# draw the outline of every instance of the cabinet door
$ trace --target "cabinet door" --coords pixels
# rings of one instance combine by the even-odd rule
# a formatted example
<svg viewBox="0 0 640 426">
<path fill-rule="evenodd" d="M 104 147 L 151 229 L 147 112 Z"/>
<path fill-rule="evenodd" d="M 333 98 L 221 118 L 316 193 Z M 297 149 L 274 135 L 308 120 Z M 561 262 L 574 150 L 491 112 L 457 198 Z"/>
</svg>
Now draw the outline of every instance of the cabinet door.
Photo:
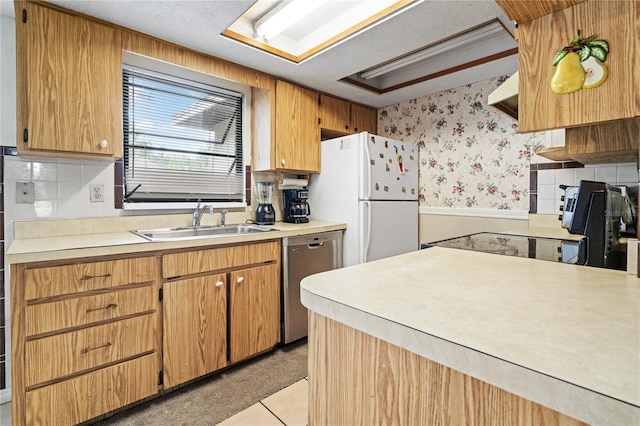
<svg viewBox="0 0 640 426">
<path fill-rule="evenodd" d="M 373 134 L 377 134 L 377 110 L 355 104 L 351 104 L 351 133 L 357 133 L 365 131 Z"/>
<path fill-rule="evenodd" d="M 18 94 L 26 97 L 18 112 L 19 140 L 18 148 L 21 152 L 46 151 L 73 153 L 95 154 L 119 158 L 122 154 L 122 108 L 121 47 L 119 30 L 33 4 L 26 3 L 26 24 L 20 18 L 17 22 L 18 54 L 18 67 L 24 66 L 23 71 L 18 73 Z M 27 129 L 27 142 L 23 140 L 23 129 Z"/>
<path fill-rule="evenodd" d="M 350 116 L 350 103 L 337 98 L 325 95 L 320 95 L 320 128 L 345 133 L 350 133 L 350 128 L 349 124 Z"/>
<path fill-rule="evenodd" d="M 280 340 L 280 300 L 279 263 L 237 271 L 230 273 L 230 361 L 235 362 L 274 347 Z"/>
<path fill-rule="evenodd" d="M 165 283 L 163 293 L 163 334 L 164 383 L 166 389 L 214 371 L 226 365 L 227 345 L 226 347 L 227 309 L 226 282 L 224 274 L 208 276 Z"/>
<path fill-rule="evenodd" d="M 275 169 L 280 170 L 287 170 L 309 172 L 320 172 L 320 134 L 317 121 L 318 116 L 317 93 L 310 90 L 293 85 L 283 81 L 277 81 L 276 90 L 276 159 Z"/>
<path fill-rule="evenodd" d="M 640 22 L 638 18 L 640 3 L 636 1 L 587 1 L 519 25 L 519 132 L 524 133 L 559 128 L 567 128 L 640 116 L 640 81 L 637 77 L 637 71 L 640 67 L 640 55 L 635 55 L 640 45 Z M 608 42 L 611 49 L 604 64 L 608 69 L 608 78 L 602 85 L 567 94 L 557 94 L 551 91 L 550 82 L 557 68 L 551 65 L 554 55 L 576 37 L 581 29 L 583 37 L 595 34 Z"/>
</svg>

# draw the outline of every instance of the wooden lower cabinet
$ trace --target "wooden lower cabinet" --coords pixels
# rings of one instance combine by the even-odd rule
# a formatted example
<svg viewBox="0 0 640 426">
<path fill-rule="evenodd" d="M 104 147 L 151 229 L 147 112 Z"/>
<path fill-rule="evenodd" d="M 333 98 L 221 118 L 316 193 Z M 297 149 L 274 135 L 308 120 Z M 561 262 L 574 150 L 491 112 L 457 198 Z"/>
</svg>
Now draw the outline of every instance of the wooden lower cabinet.
<svg viewBox="0 0 640 426">
<path fill-rule="evenodd" d="M 230 362 L 236 362 L 274 347 L 280 340 L 280 285 L 279 278 L 280 272 L 278 263 L 242 270 L 230 273 Z"/>
<path fill-rule="evenodd" d="M 309 313 L 309 425 L 455 425 L 585 425 L 580 421 L 430 360 L 316 313 Z"/>
<path fill-rule="evenodd" d="M 210 373 L 273 348 L 280 342 L 280 241 L 265 242 L 168 254 L 163 257 L 163 274 L 166 279 L 163 285 L 163 363 L 164 388 L 168 389 Z"/>
<path fill-rule="evenodd" d="M 158 375 L 161 368 L 159 299 L 160 269 L 160 256 L 105 259 L 91 259 L 11 265 L 12 351 L 12 420 L 14 425 L 68 425 L 84 422 L 158 393 Z"/>
<path fill-rule="evenodd" d="M 188 251 L 178 250 L 141 257 L 114 256 L 110 258 L 76 259 L 11 265 L 12 381 L 12 420 L 14 425 L 72 425 L 107 416 L 117 410 L 271 349 L 280 342 L 280 239 L 253 243 L 218 246 Z"/>
<path fill-rule="evenodd" d="M 157 354 L 151 354 L 105 368 L 67 380 L 26 392 L 26 425 L 70 425 L 80 423 L 153 395 L 158 391 L 157 382 L 148 378 L 157 376 Z M 20 424 L 13 413 L 14 424 Z"/>
<path fill-rule="evenodd" d="M 163 298 L 163 364 L 164 386 L 169 388 L 212 372 L 227 365 L 227 296 L 226 273 L 164 283 Z"/>
</svg>

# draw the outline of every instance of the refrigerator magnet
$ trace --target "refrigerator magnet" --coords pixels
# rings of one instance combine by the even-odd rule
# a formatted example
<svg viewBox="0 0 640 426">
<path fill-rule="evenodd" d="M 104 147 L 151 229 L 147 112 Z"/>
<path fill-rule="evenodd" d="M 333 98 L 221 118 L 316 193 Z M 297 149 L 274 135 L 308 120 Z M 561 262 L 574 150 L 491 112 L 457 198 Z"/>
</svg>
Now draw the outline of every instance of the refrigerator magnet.
<svg viewBox="0 0 640 426">
<path fill-rule="evenodd" d="M 407 171 L 404 168 L 403 162 L 403 158 L 402 155 L 398 155 L 397 159 L 398 159 L 399 172 L 402 174 L 403 174 Z"/>
</svg>

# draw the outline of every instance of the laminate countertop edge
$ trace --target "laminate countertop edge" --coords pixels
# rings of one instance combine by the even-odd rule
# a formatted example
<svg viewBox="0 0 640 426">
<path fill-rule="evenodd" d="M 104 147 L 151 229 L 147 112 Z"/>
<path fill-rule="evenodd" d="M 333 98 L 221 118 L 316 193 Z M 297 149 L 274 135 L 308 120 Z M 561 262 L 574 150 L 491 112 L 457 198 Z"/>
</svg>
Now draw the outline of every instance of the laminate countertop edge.
<svg viewBox="0 0 640 426">
<path fill-rule="evenodd" d="M 167 250 L 190 248 L 196 249 L 224 245 L 242 243 L 249 243 L 324 232 L 347 229 L 344 223 L 336 223 L 316 221 L 311 221 L 306 224 L 277 223 L 270 226 L 273 231 L 263 233 L 241 234 L 197 239 L 153 242 L 130 232 L 112 232 L 36 238 L 19 239 L 12 242 L 6 254 L 6 259 L 9 264 L 62 260 L 113 255 L 150 253 Z"/>
<path fill-rule="evenodd" d="M 640 309 L 638 291 L 639 279 L 621 272 L 529 259 L 520 259 L 496 255 L 436 247 L 370 263 L 314 275 L 302 281 L 301 298 L 304 305 L 312 311 L 525 398 L 590 424 L 640 424 L 640 342 Z M 581 287 L 576 279 L 592 276 L 584 285 L 584 294 L 570 302 L 576 307 L 566 310 L 566 291 L 540 297 L 541 310 L 556 310 L 556 315 L 539 326 L 526 324 L 539 319 L 531 304 L 529 313 L 521 306 L 495 313 L 496 306 L 510 297 L 498 301 L 469 305 L 484 298 L 475 292 L 486 292 L 490 296 L 505 293 L 504 282 L 496 282 L 494 293 L 489 291 L 497 263 L 512 273 L 515 298 L 534 297 L 537 291 L 551 292 L 554 284 L 561 290 L 562 280 L 572 279 L 568 292 Z M 562 331 L 552 329 L 570 324 L 575 313 L 589 304 L 591 298 L 604 291 L 603 287 L 592 283 L 607 279 L 617 294 L 605 303 L 619 303 L 627 297 L 622 314 L 605 311 L 590 314 L 591 318 L 574 318 L 575 327 L 564 344 Z M 596 344 L 587 356 L 571 369 L 572 356 L 583 349 L 577 342 L 590 338 L 597 338 L 608 331 L 590 325 L 599 314 L 606 327 L 614 328 L 624 322 L 626 328 L 600 347 Z M 614 349 L 625 358 L 619 367 L 606 362 L 608 345 L 623 345 Z M 546 278 L 537 282 L 531 273 L 540 268 L 549 268 L 549 274 L 560 274 L 557 280 Z M 465 262 L 471 266 L 476 282 L 469 282 L 468 276 L 460 272 Z M 449 267 L 458 263 L 458 270 L 450 270 L 439 276 L 436 269 Z M 617 386 L 607 385 L 607 380 L 627 382 Z M 476 330 L 466 330 L 474 321 L 480 324 Z M 542 288 L 531 289 L 527 281 Z M 431 285 L 446 275 L 446 281 Z M 596 300 L 592 309 L 602 308 Z M 406 283 L 411 275 L 414 283 Z"/>
</svg>

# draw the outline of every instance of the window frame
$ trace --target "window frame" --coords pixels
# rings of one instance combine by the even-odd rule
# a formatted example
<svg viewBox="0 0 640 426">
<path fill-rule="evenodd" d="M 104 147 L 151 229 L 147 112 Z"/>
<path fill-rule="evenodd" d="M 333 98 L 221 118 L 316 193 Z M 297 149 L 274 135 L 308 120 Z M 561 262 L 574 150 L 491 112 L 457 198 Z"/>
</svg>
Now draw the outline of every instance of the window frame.
<svg viewBox="0 0 640 426">
<path fill-rule="evenodd" d="M 246 189 L 250 184 L 248 175 L 246 171 L 251 159 L 251 87 L 247 85 L 168 62 L 123 50 L 122 57 L 122 71 L 127 67 L 134 67 L 147 73 L 171 80 L 173 78 L 187 80 L 197 85 L 215 86 L 221 89 L 242 93 L 243 97 L 242 106 L 242 127 L 243 186 L 243 196 L 242 201 L 215 201 L 206 203 L 219 208 L 245 208 L 250 205 L 250 201 L 247 197 Z M 122 177 L 123 188 L 121 197 L 122 210 L 173 210 L 192 209 L 197 205 L 197 201 L 148 201 L 126 202 L 124 185 L 126 173 L 123 156 L 122 161 Z M 124 132 L 122 136 L 123 152 L 127 149 Z M 125 106 L 123 102 L 122 108 L 123 114 Z"/>
</svg>

